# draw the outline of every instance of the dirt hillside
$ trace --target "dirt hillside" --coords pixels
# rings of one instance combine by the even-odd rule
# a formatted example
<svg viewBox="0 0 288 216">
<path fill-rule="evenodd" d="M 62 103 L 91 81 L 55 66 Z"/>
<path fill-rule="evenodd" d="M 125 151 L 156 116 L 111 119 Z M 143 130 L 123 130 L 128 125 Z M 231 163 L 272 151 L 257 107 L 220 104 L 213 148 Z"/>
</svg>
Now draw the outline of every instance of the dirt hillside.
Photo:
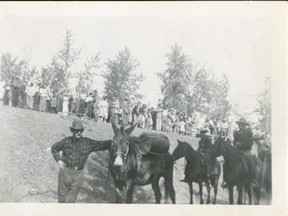
<svg viewBox="0 0 288 216">
<path fill-rule="evenodd" d="M 0 138 L 1 142 L 0 149 L 0 165 L 1 169 L 0 176 L 0 202 L 23 202 L 46 203 L 57 203 L 57 179 L 58 167 L 50 151 L 50 147 L 56 142 L 71 134 L 68 127 L 72 124 L 73 117 L 63 118 L 59 115 L 39 112 L 0 105 Z M 91 154 L 85 166 L 85 182 L 79 195 L 77 202 L 82 203 L 113 203 L 115 199 L 113 180 L 108 177 L 107 161 L 108 157 L 107 151 Z M 184 160 L 180 158 L 175 165 L 174 172 L 174 185 L 176 192 L 176 203 L 189 203 L 188 185 L 179 181 L 183 178 L 184 166 Z M 113 135 L 112 126 L 106 123 L 90 123 L 84 126 L 87 126 L 83 135 L 94 139 L 100 140 L 111 139 Z M 155 201 L 151 186 L 145 186 L 143 187 L 137 187 L 134 194 L 134 203 L 154 203 Z M 167 134 L 171 143 L 170 153 L 176 148 L 177 139 L 188 141 L 195 148 L 197 148 L 198 139 L 185 136 L 177 136 L 174 134 Z M 219 186 L 218 199 L 218 203 L 227 203 L 227 192 L 222 190 Z M 145 130 L 137 129 L 132 133 L 137 136 Z M 200 203 L 196 192 L 194 199 L 195 204 Z M 163 183 L 161 181 L 161 190 L 164 195 Z M 195 191 L 199 191 L 197 185 L 195 185 Z M 203 192 L 206 193 L 205 187 Z"/>
</svg>

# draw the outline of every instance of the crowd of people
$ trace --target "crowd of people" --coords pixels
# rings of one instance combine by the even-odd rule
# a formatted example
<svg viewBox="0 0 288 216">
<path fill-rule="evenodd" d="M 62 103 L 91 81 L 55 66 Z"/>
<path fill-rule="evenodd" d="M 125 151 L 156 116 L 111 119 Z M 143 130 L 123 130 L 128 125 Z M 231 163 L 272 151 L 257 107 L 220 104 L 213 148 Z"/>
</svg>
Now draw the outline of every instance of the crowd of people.
<svg viewBox="0 0 288 216">
<path fill-rule="evenodd" d="M 138 127 L 145 129 L 192 136 L 199 134 L 200 128 L 209 128 L 210 134 L 213 135 L 215 134 L 228 135 L 228 131 L 229 123 L 226 119 L 222 120 L 216 119 L 208 119 L 203 113 L 195 112 L 191 115 L 187 115 L 172 108 L 168 109 L 163 108 L 161 100 L 155 108 L 148 104 L 144 104 L 132 97 L 125 97 L 122 101 L 114 97 L 110 102 L 104 97 L 100 97 L 97 90 L 88 92 L 80 91 L 76 88 L 76 91 L 60 90 L 52 90 L 47 86 L 40 82 L 31 82 L 26 85 L 22 80 L 20 76 L 4 85 L 3 104 L 14 107 L 29 109 L 42 112 L 55 113 L 60 113 L 64 117 L 71 113 L 80 117 L 87 117 L 97 122 L 110 122 L 111 116 L 117 114 L 124 125 L 132 125 L 138 122 Z"/>
</svg>

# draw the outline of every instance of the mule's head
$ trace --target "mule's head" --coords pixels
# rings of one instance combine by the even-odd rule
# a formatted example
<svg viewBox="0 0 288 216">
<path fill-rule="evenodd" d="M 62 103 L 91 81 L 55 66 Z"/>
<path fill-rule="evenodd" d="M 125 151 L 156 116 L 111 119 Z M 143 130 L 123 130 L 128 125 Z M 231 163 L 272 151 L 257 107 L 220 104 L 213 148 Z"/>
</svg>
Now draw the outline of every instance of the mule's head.
<svg viewBox="0 0 288 216">
<path fill-rule="evenodd" d="M 115 167 L 122 168 L 126 159 L 127 155 L 129 151 L 129 145 L 130 147 L 129 139 L 128 139 L 130 134 L 131 134 L 137 125 L 137 124 L 134 125 L 126 129 L 125 130 L 124 125 L 122 125 L 119 127 L 118 127 L 116 118 L 112 118 L 112 126 L 114 133 L 113 142 L 113 146 L 112 146 L 115 152 L 115 159 L 113 164 Z"/>
<path fill-rule="evenodd" d="M 174 161 L 175 161 L 182 157 L 184 157 L 186 153 L 187 149 L 187 143 L 185 142 L 181 142 L 181 141 L 177 139 L 178 144 L 174 151 L 173 150 L 172 157 Z"/>
</svg>

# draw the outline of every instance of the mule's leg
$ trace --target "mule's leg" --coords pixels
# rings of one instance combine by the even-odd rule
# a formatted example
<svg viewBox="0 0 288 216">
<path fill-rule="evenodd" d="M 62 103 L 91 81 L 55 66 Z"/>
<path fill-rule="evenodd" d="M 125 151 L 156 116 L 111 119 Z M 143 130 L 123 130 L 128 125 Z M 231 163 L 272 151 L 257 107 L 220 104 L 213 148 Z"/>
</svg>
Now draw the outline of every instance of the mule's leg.
<svg viewBox="0 0 288 216">
<path fill-rule="evenodd" d="M 158 178 L 157 179 L 157 180 L 152 183 L 152 188 L 154 192 L 155 196 L 156 203 L 159 204 L 160 204 L 161 200 L 161 192 L 159 186 L 159 181 L 160 177 Z"/>
<path fill-rule="evenodd" d="M 192 182 L 188 182 L 190 195 L 190 204 L 193 204 L 193 183 Z"/>
<path fill-rule="evenodd" d="M 122 203 L 123 188 L 123 186 L 121 185 L 116 185 L 116 203 Z"/>
<path fill-rule="evenodd" d="M 243 191 L 243 187 L 244 186 L 240 185 L 238 187 L 237 185 L 238 195 L 238 204 L 241 205 L 242 203 Z M 244 195 L 245 197 L 245 194 Z"/>
<path fill-rule="evenodd" d="M 207 179 L 206 183 L 207 195 L 207 199 L 206 203 L 209 204 L 210 204 L 210 192 L 211 190 L 210 183 Z"/>
<path fill-rule="evenodd" d="M 249 205 L 253 204 L 252 203 L 252 189 L 250 185 L 248 185 L 247 187 L 246 185 L 247 194 L 248 192 Z"/>
<path fill-rule="evenodd" d="M 203 198 L 203 182 L 201 181 L 197 183 L 199 184 L 199 190 L 200 200 L 200 204 L 203 204 L 204 203 Z"/>
<path fill-rule="evenodd" d="M 127 198 L 126 196 L 126 203 L 132 203 L 132 198 L 134 189 L 134 185 L 133 184 L 129 184 L 128 186 L 127 184 L 126 194 Z"/>
<path fill-rule="evenodd" d="M 228 190 L 229 192 L 229 203 L 232 204 L 234 203 L 234 199 L 233 186 L 229 186 Z"/>
<path fill-rule="evenodd" d="M 164 182 L 165 188 L 165 203 L 168 203 L 168 201 L 169 195 L 173 204 L 177 203 L 176 202 L 175 197 L 175 192 L 173 184 L 173 175 L 170 179 L 169 176 L 167 179 L 166 177 Z"/>
<path fill-rule="evenodd" d="M 173 172 L 174 160 L 173 162 L 172 157 L 168 157 L 168 162 L 166 162 L 166 166 L 167 170 L 164 175 L 165 194 L 165 203 L 168 203 L 168 195 L 169 195 L 173 204 L 177 203 L 176 202 L 175 197 L 175 192 L 173 184 Z"/>
<path fill-rule="evenodd" d="M 259 185 L 258 187 L 254 188 L 253 193 L 254 191 L 254 203 L 255 205 L 259 205 L 260 200 L 260 196 L 261 188 Z"/>
<path fill-rule="evenodd" d="M 217 177 L 219 176 L 215 177 L 213 186 L 214 188 L 214 195 L 213 204 L 216 204 L 216 201 L 218 189 L 218 185 L 219 177 Z"/>
</svg>

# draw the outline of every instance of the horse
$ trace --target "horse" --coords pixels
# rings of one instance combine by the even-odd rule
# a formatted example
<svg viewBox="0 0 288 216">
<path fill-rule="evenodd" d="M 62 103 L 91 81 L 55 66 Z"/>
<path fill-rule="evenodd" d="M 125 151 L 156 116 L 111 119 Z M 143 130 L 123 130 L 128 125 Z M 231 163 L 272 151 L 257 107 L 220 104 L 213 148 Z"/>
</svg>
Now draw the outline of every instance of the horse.
<svg viewBox="0 0 288 216">
<path fill-rule="evenodd" d="M 231 145 L 231 141 L 228 140 L 224 137 L 219 136 L 216 140 L 214 145 L 217 150 L 217 155 L 222 155 L 225 161 L 223 165 L 223 171 L 224 177 L 226 181 L 229 193 L 229 203 L 232 204 L 234 203 L 233 190 L 234 186 L 236 186 L 238 193 L 238 197 L 237 204 L 243 204 L 243 194 L 244 190 L 248 193 L 249 204 L 252 204 L 252 195 L 251 178 L 247 172 L 246 173 L 245 165 L 242 158 L 243 157 L 240 152 L 235 146 Z"/>
<path fill-rule="evenodd" d="M 197 152 L 186 142 L 182 142 L 179 140 L 177 140 L 178 144 L 175 150 L 173 151 L 172 156 L 174 161 L 175 161 L 184 156 L 187 162 L 185 169 L 185 173 L 188 185 L 189 185 L 190 197 L 190 204 L 193 204 L 193 182 L 198 183 L 199 187 L 200 203 L 202 204 L 204 203 L 203 198 L 203 182 L 205 182 L 207 189 L 207 199 L 206 203 L 209 204 L 210 202 L 210 184 L 214 189 L 214 195 L 213 204 L 216 204 L 216 200 L 218 187 L 218 181 L 220 174 L 221 169 L 220 164 L 221 163 L 217 162 L 217 171 L 215 175 L 212 175 L 208 177 L 206 171 L 203 169 L 200 156 L 198 152 Z"/>
<path fill-rule="evenodd" d="M 259 137 L 261 138 L 255 138 L 254 140 L 257 145 L 258 153 L 258 155 L 261 161 L 260 174 L 259 181 L 260 185 L 260 189 L 258 192 L 257 190 L 257 195 L 260 199 L 261 190 L 262 188 L 264 191 L 264 196 L 268 204 L 272 203 L 271 202 L 272 182 L 272 172 L 271 155 L 271 151 L 270 147 L 264 137 Z"/>
<path fill-rule="evenodd" d="M 113 119 L 112 124 L 114 134 L 113 143 L 111 147 L 109 163 L 109 168 L 113 177 L 116 191 L 116 203 L 122 203 L 123 199 L 123 194 L 126 198 L 126 203 L 132 203 L 132 198 L 135 184 L 141 186 L 151 184 L 155 195 L 155 200 L 158 205 L 161 201 L 161 193 L 159 185 L 159 181 L 162 176 L 164 178 L 165 196 L 165 203 L 168 203 L 169 196 L 171 199 L 173 204 L 175 204 L 175 192 L 173 184 L 173 171 L 174 163 L 171 154 L 168 152 L 170 145 L 168 137 L 160 133 L 142 133 L 139 137 L 131 136 L 130 135 L 137 125 L 137 123 L 125 129 L 123 124 L 119 128 Z"/>
</svg>

